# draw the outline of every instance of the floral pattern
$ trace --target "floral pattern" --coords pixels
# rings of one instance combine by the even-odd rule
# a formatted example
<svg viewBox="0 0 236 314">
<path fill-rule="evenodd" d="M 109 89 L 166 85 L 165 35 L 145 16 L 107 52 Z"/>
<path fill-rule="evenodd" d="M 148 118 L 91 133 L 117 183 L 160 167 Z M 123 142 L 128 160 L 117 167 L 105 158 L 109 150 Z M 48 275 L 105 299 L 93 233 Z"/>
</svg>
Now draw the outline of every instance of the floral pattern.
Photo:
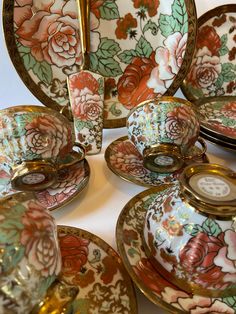
<svg viewBox="0 0 236 314">
<path fill-rule="evenodd" d="M 54 219 L 44 207 L 35 199 L 30 195 L 28 196 L 23 193 L 1 200 L 0 217 L 1 222 L 0 245 L 2 249 L 0 255 L 1 290 L 0 295 L 0 308 L 4 307 L 9 302 L 9 308 L 14 305 L 15 308 L 12 313 L 26 313 L 30 312 L 34 305 L 38 303 L 44 296 L 48 288 L 59 273 L 61 269 L 61 257 L 57 240 L 57 234 L 56 225 Z M 12 295 L 7 294 L 8 288 Z"/>
<path fill-rule="evenodd" d="M 199 122 L 196 114 L 191 104 L 188 105 L 176 99 L 169 99 L 164 97 L 159 100 L 153 101 L 152 100 L 140 106 L 129 115 L 127 119 L 128 136 L 142 155 L 145 148 L 160 143 L 170 143 L 179 146 L 184 155 L 194 144 L 196 142 L 199 135 Z"/>
<path fill-rule="evenodd" d="M 52 112 L 45 108 L 25 106 L 21 106 L 11 112 L 3 111 L 0 117 L 0 119 L 5 126 L 1 129 L 0 140 L 0 149 L 1 155 L 6 156 L 11 160 L 11 165 L 24 160 L 45 159 L 51 159 L 55 161 L 57 157 L 63 157 L 71 151 L 74 143 L 71 126 L 68 120 L 57 112 Z"/>
<path fill-rule="evenodd" d="M 167 183 L 172 183 L 177 182 L 179 176 L 183 169 L 181 169 L 171 174 L 160 174 L 156 173 L 144 168 L 143 164 L 143 160 L 142 156 L 134 145 L 127 137 L 123 137 L 111 143 L 107 148 L 105 154 L 105 158 L 108 166 L 111 170 L 113 172 L 120 177 L 128 181 L 135 183 L 139 185 L 148 186 L 155 186 Z M 209 162 L 206 156 L 201 157 L 203 158 L 198 159 L 194 159 L 194 162 Z M 196 146 L 195 149 L 191 151 L 191 154 L 199 154 L 199 150 Z"/>
<path fill-rule="evenodd" d="M 69 77 L 68 82 L 70 98 L 70 102 L 73 116 L 75 133 L 77 142 L 79 142 L 84 145 L 87 153 L 92 154 L 99 153 L 101 149 L 102 143 L 103 119 L 103 112 L 104 90 L 104 82 L 103 78 L 96 74 L 92 73 L 88 71 L 81 71 L 80 73 L 74 74 Z"/>
<path fill-rule="evenodd" d="M 63 227 L 59 226 L 59 240 L 62 257 L 62 270 L 60 279 L 72 286 L 79 287 L 79 292 L 76 297 L 71 306 L 73 314 L 80 312 L 83 308 L 88 314 L 97 313 L 109 313 L 132 314 L 137 313 L 135 298 L 132 283 L 125 271 L 116 252 L 104 242 L 94 235 L 82 230 L 70 227 Z M 64 301 L 59 299 L 58 304 Z M 50 289 L 48 294 L 50 295 Z"/>
<path fill-rule="evenodd" d="M 136 284 L 149 299 L 157 305 L 159 305 L 169 311 L 174 311 L 179 310 L 191 314 L 214 313 L 224 313 L 231 314 L 235 313 L 236 309 L 235 303 L 236 297 L 234 296 L 222 298 L 215 298 L 205 297 L 193 294 L 189 294 L 181 290 L 168 281 L 155 270 L 149 260 L 144 250 L 142 239 L 143 227 L 148 208 L 155 198 L 159 197 L 161 198 L 165 197 L 165 189 L 159 187 L 145 191 L 134 197 L 126 206 L 119 218 L 117 227 L 117 231 L 119 235 L 117 239 L 118 248 L 126 268 Z M 133 240 L 130 241 L 130 236 L 131 232 Z M 135 211 L 135 215 L 130 214 Z M 129 239 L 127 242 L 127 235 Z"/>
<path fill-rule="evenodd" d="M 183 87 L 183 91 L 189 100 L 194 100 L 208 96 L 235 95 L 236 85 L 236 73 L 235 60 L 236 56 L 235 51 L 235 43 L 234 39 L 235 33 L 235 20 L 236 16 L 235 12 L 231 12 L 230 5 L 227 13 L 222 5 L 216 10 L 207 12 L 204 16 L 205 16 L 204 22 L 200 24 L 199 32 L 197 37 L 195 54 L 191 65 L 189 73 L 186 78 Z"/>
<path fill-rule="evenodd" d="M 217 138 L 217 133 L 226 137 L 227 138 L 236 139 L 236 102 L 222 99 L 223 100 L 217 99 L 217 100 L 204 103 L 198 107 L 198 111 L 200 115 L 202 127 L 208 129 L 212 132 L 216 132 L 216 136 Z"/>
<path fill-rule="evenodd" d="M 91 41 L 90 64 L 91 70 L 105 77 L 105 81 L 115 79 L 115 87 L 109 98 L 105 98 L 105 126 L 113 126 L 113 120 L 117 120 L 115 125 L 123 126 L 129 109 L 144 99 L 149 99 L 153 96 L 166 93 L 174 94 L 183 79 L 194 48 L 196 26 L 196 14 L 193 1 L 179 0 L 165 0 L 165 11 L 163 11 L 162 0 L 149 1 L 145 0 L 129 0 L 124 4 L 124 0 L 104 1 L 91 0 Z M 12 51 L 11 55 L 14 63 L 13 54 L 17 51 L 20 58 L 22 78 L 26 81 L 25 76 L 30 76 L 29 88 L 35 92 L 35 84 L 39 86 L 38 98 L 47 105 L 46 99 L 50 98 L 54 107 L 66 106 L 70 102 L 64 88 L 67 75 L 78 72 L 82 60 L 79 34 L 76 3 L 72 0 L 64 1 L 57 0 L 43 1 L 26 1 L 14 0 L 14 6 L 5 5 L 11 13 L 11 21 L 6 21 L 7 27 L 11 28 L 14 24 L 14 34 L 6 39 L 8 46 Z M 148 68 L 144 72 L 144 79 L 137 78 L 137 88 L 130 86 L 135 78 L 131 75 L 133 64 L 135 69 L 146 63 Z M 129 89 L 131 102 L 125 99 Z M 188 34 L 189 28 L 194 31 Z M 135 75 L 139 74 L 134 69 Z M 167 67 L 166 60 L 169 62 Z"/>
<path fill-rule="evenodd" d="M 231 219 L 224 221 L 208 218 L 200 214 L 188 203 L 182 201 L 179 187 L 175 186 L 168 189 L 163 199 L 163 194 L 158 194 L 147 212 L 147 216 L 145 221 L 144 234 L 145 241 L 149 244 L 150 233 L 153 237 L 150 249 L 156 248 L 154 256 L 157 261 L 167 272 L 171 273 L 172 277 L 180 286 L 189 281 L 200 289 L 216 290 L 225 290 L 236 286 L 236 270 L 235 266 L 236 254 L 233 253 L 236 241 L 236 233 L 233 228 Z M 156 217 L 161 210 L 162 216 L 158 222 Z M 169 203 L 171 207 L 170 212 Z"/>
</svg>

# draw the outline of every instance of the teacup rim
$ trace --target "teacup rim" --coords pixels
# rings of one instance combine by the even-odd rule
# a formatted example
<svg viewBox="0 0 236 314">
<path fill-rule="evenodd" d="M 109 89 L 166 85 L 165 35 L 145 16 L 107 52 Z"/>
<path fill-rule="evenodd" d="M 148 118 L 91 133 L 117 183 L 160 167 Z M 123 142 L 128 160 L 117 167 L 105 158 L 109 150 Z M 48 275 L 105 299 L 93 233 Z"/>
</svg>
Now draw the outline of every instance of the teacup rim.
<svg viewBox="0 0 236 314">
<path fill-rule="evenodd" d="M 194 103 L 182 98 L 173 96 L 156 96 L 158 97 L 151 98 L 139 103 L 138 105 L 131 109 L 128 115 L 127 116 L 127 127 L 128 125 L 128 120 L 131 115 L 138 109 L 149 103 L 156 101 L 156 102 L 165 101 L 174 102 L 178 102 L 186 105 L 190 107 L 195 111 Z"/>
</svg>

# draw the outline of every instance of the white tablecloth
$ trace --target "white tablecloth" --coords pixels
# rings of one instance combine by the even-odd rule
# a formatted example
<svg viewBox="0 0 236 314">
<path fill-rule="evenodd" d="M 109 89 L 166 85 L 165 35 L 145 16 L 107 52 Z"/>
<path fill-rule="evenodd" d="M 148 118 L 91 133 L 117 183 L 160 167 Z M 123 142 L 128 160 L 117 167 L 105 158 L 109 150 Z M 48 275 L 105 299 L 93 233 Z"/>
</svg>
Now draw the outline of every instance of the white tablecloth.
<svg viewBox="0 0 236 314">
<path fill-rule="evenodd" d="M 104 153 L 107 146 L 114 140 L 126 134 L 126 128 L 104 130 L 104 135 L 103 148 L 101 153 L 97 155 L 87 157 L 91 168 L 91 177 L 88 187 L 71 203 L 63 208 L 53 212 L 58 224 L 61 224 L 78 227 L 85 229 L 99 236 L 116 249 L 115 232 L 116 222 L 120 212 L 126 203 L 133 197 L 145 189 L 145 188 L 127 182 L 114 175 L 107 167 L 104 158 Z M 38 104 L 39 102 L 30 92 L 21 81 L 14 69 L 8 56 L 3 37 L 1 27 L 0 30 L 0 77 L 1 81 L 0 88 L 0 109 L 15 105 L 24 104 Z M 210 161 L 224 165 L 236 170 L 235 153 L 220 148 L 208 143 L 208 154 Z M 138 290 L 137 295 L 140 314 L 152 314 L 167 313 L 147 300 Z M 225 3 L 235 3 L 235 0 L 210 0 L 206 1 L 200 0 L 196 0 L 197 11 L 199 16 L 210 9 Z M 179 90 L 176 96 L 183 97 Z"/>
</svg>

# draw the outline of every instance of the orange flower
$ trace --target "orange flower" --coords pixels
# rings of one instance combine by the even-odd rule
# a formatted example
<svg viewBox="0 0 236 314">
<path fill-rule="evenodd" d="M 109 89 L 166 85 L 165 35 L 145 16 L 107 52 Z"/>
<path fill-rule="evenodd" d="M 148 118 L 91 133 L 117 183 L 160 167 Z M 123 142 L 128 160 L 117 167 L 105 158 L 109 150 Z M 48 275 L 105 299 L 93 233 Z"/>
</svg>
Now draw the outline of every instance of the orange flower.
<svg viewBox="0 0 236 314">
<path fill-rule="evenodd" d="M 169 235 L 174 236 L 174 235 L 179 236 L 181 236 L 183 233 L 182 229 L 183 227 L 175 218 L 174 216 L 169 216 L 169 218 L 165 220 L 164 220 L 162 224 L 164 228 L 168 231 Z"/>
<path fill-rule="evenodd" d="M 128 33 L 128 31 L 132 28 L 136 28 L 137 26 L 137 22 L 136 18 L 135 18 L 129 13 L 127 14 L 126 14 L 124 18 L 119 19 L 117 22 L 117 27 L 115 31 L 115 32 L 117 39 L 127 39 Z"/>
<path fill-rule="evenodd" d="M 111 283 L 115 274 L 116 274 L 118 270 L 117 263 L 114 262 L 114 258 L 112 256 L 108 256 L 108 254 L 102 261 L 104 267 L 103 272 L 101 276 L 101 279 L 105 285 Z"/>
<path fill-rule="evenodd" d="M 134 6 L 136 8 L 145 7 L 147 10 L 150 17 L 152 17 L 156 15 L 157 14 L 157 10 L 159 6 L 160 3 L 159 0 L 152 0 L 154 1 L 146 0 L 133 0 Z"/>
<path fill-rule="evenodd" d="M 200 28 L 197 40 L 197 49 L 200 49 L 204 47 L 205 46 L 206 47 L 211 51 L 212 55 L 219 55 L 219 50 L 221 46 L 221 41 L 219 36 L 214 28 L 207 25 Z"/>
</svg>

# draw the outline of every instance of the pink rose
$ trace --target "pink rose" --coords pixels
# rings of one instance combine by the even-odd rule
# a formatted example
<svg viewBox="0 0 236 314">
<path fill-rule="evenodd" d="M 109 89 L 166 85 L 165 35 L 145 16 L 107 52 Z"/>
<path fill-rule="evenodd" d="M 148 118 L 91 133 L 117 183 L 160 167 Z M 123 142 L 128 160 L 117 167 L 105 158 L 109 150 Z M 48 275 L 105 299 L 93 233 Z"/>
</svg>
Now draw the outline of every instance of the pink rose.
<svg viewBox="0 0 236 314">
<path fill-rule="evenodd" d="M 83 121 L 87 121 L 89 120 L 96 121 L 101 114 L 102 110 L 103 103 L 102 98 L 99 94 L 92 94 L 92 92 L 88 90 L 84 89 L 79 93 L 74 101 L 74 115 Z"/>
<path fill-rule="evenodd" d="M 153 88 L 155 93 L 162 94 L 169 88 L 175 77 L 178 73 L 182 64 L 184 57 L 186 48 L 187 38 L 188 36 L 186 32 L 184 35 L 178 32 L 170 35 L 164 42 L 164 47 L 158 47 L 156 50 L 155 60 L 158 66 L 153 69 L 149 80 L 147 84 L 148 88 Z"/>
<path fill-rule="evenodd" d="M 34 266 L 36 270 L 40 271 L 42 275 L 46 277 L 53 275 L 58 274 L 61 268 L 61 260 L 57 240 L 56 225 L 54 220 L 52 216 L 36 201 L 30 201 L 28 205 L 28 210 L 24 213 L 22 217 L 22 221 L 24 228 L 21 234 L 20 240 L 21 244 L 25 246 L 25 254 L 27 257 L 30 264 Z"/>
<path fill-rule="evenodd" d="M 71 129 L 65 125 L 57 118 L 55 116 L 43 115 L 35 118 L 29 123 L 25 125 L 26 133 L 25 135 L 27 143 L 31 151 L 36 154 L 41 156 L 43 158 L 57 157 L 58 155 L 63 156 L 72 150 L 72 136 Z"/>
<path fill-rule="evenodd" d="M 76 11 L 72 1 L 58 1 L 56 4 L 51 0 L 38 3 L 38 1 L 18 1 L 19 6 L 15 8 L 15 23 L 17 27 L 16 33 L 18 37 L 18 40 L 22 45 L 31 49 L 31 53 L 38 62 L 46 61 L 59 67 L 72 65 L 77 61 L 81 54 L 79 42 L 78 21 Z"/>
<path fill-rule="evenodd" d="M 201 88 L 207 88 L 214 84 L 216 81 L 221 71 L 221 66 L 220 59 L 218 56 L 212 55 L 211 51 L 206 47 L 202 47 L 204 48 L 198 50 L 196 54 L 190 69 L 190 72 L 188 76 L 188 80 L 194 87 Z"/>
</svg>

